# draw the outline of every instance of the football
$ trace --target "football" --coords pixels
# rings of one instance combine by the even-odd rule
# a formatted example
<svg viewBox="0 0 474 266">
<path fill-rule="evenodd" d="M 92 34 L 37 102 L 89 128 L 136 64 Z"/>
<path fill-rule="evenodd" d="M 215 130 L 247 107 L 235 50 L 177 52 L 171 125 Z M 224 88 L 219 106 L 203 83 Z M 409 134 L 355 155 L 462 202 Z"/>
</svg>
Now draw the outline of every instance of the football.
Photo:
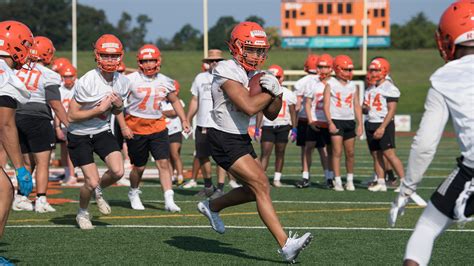
<svg viewBox="0 0 474 266">
<path fill-rule="evenodd" d="M 266 73 L 262 72 L 255 75 L 249 80 L 249 85 L 248 83 L 249 89 L 249 93 L 251 97 L 260 93 L 264 90 L 262 86 L 260 84 L 260 78 Z"/>
</svg>

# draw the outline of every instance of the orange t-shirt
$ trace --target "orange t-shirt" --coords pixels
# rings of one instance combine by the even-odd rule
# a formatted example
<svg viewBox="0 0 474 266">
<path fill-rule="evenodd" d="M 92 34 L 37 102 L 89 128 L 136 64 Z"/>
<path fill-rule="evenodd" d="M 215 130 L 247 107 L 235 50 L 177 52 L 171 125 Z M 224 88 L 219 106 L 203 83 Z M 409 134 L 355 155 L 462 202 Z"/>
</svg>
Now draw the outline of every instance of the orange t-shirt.
<svg viewBox="0 0 474 266">
<path fill-rule="evenodd" d="M 150 119 L 142 118 L 131 115 L 126 115 L 125 118 L 126 123 L 128 127 L 132 130 L 134 134 L 141 135 L 148 135 L 161 132 L 162 131 L 166 129 L 166 124 L 164 116 L 162 118 L 158 119 Z"/>
</svg>

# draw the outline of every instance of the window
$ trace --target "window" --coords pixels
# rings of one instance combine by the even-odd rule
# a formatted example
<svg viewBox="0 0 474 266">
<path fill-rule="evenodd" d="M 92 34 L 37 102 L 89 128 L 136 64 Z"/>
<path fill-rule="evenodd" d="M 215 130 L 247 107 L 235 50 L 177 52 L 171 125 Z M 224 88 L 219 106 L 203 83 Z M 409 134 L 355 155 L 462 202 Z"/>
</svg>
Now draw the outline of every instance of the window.
<svg viewBox="0 0 474 266">
<path fill-rule="evenodd" d="M 324 14 L 324 4 L 318 4 L 318 14 Z"/>
<path fill-rule="evenodd" d="M 378 17 L 378 9 L 374 9 L 374 17 Z"/>
<path fill-rule="evenodd" d="M 381 17 L 385 17 L 385 9 L 381 9 L 380 11 L 381 15 Z"/>
<path fill-rule="evenodd" d="M 294 10 L 292 12 L 292 17 L 295 18 L 297 17 L 297 12 L 298 11 Z"/>
<path fill-rule="evenodd" d="M 346 33 L 346 26 L 341 26 L 341 31 L 342 35 L 345 35 Z"/>
<path fill-rule="evenodd" d="M 324 34 L 327 35 L 328 33 L 328 26 L 324 26 Z"/>
<path fill-rule="evenodd" d="M 351 3 L 347 3 L 346 6 L 346 12 L 347 14 L 351 14 L 352 12 L 352 4 Z"/>
<path fill-rule="evenodd" d="M 349 26 L 349 35 L 352 35 L 353 33 L 353 26 Z"/>
<path fill-rule="evenodd" d="M 385 20 L 384 22 L 383 20 L 382 23 L 381 23 L 383 28 L 385 28 L 386 24 Z"/>
<path fill-rule="evenodd" d="M 285 18 L 288 18 L 286 19 L 290 18 L 290 12 L 291 11 L 287 10 L 285 12 Z"/>
<path fill-rule="evenodd" d="M 306 27 L 304 26 L 302 26 L 301 30 L 301 34 L 304 35 L 306 35 Z"/>
<path fill-rule="evenodd" d="M 288 29 L 289 27 L 289 23 L 287 21 L 285 24 L 285 29 Z"/>
<path fill-rule="evenodd" d="M 317 34 L 320 35 L 321 35 L 322 32 L 321 27 L 322 26 L 317 26 Z"/>
<path fill-rule="evenodd" d="M 304 16 L 305 14 L 305 12 L 301 11 L 300 14 L 300 16 Z"/>
<path fill-rule="evenodd" d="M 332 3 L 328 3 L 326 7 L 327 10 L 327 14 L 332 14 Z"/>
<path fill-rule="evenodd" d="M 343 12 L 343 4 L 342 3 L 338 3 L 337 8 L 337 10 L 338 14 L 342 14 Z"/>
</svg>

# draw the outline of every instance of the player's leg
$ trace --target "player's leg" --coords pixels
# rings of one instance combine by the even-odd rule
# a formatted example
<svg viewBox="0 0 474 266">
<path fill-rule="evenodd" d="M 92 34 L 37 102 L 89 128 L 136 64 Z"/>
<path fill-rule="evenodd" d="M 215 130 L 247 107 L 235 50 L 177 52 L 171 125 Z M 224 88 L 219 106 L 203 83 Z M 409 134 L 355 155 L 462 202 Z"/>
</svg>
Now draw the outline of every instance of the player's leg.
<svg viewBox="0 0 474 266">
<path fill-rule="evenodd" d="M 373 192 L 382 191 L 387 191 L 386 185 L 385 182 L 385 177 L 383 153 L 381 150 L 371 150 L 370 152 L 373 159 L 373 165 L 375 174 L 376 172 L 377 178 L 377 182 L 372 184 L 368 188 L 369 191 L 375 191 Z"/>
<path fill-rule="evenodd" d="M 177 172 L 177 185 L 181 185 L 183 181 L 183 165 L 181 157 L 181 143 L 179 142 L 173 142 L 171 143 L 170 144 L 170 160 L 173 166 L 173 167 Z"/>
<path fill-rule="evenodd" d="M 339 135 L 332 135 L 331 137 L 332 149 L 332 165 L 334 172 L 334 189 L 337 191 L 343 191 L 344 189 L 342 185 L 341 175 L 340 168 L 340 164 L 342 155 L 343 143 L 343 137 Z"/>
<path fill-rule="evenodd" d="M 355 150 L 355 135 L 354 137 L 344 138 L 343 142 L 345 155 L 345 163 L 347 174 L 347 181 L 345 186 L 348 191 L 354 191 L 355 189 L 353 181 L 354 174 Z"/>
<path fill-rule="evenodd" d="M 79 208 L 78 212 L 76 216 L 76 221 L 80 229 L 85 230 L 89 230 L 94 228 L 91 222 L 92 216 L 89 212 L 88 208 L 90 201 L 96 190 L 99 185 L 100 178 L 98 170 L 96 164 L 93 162 L 88 164 L 80 166 L 82 172 L 84 177 L 84 185 L 80 189 Z M 100 208 L 101 213 L 105 213 Z"/>
<path fill-rule="evenodd" d="M 277 142 L 275 146 L 275 172 L 273 181 L 273 185 L 276 187 L 281 187 L 281 181 L 280 183 L 283 168 L 284 164 L 286 145 L 287 147 L 287 142 Z"/>
<path fill-rule="evenodd" d="M 212 196 L 215 192 L 215 188 L 212 181 L 212 177 L 211 162 L 209 158 L 211 155 L 211 150 L 208 138 L 208 130 L 209 129 L 197 126 L 195 133 L 196 140 L 195 144 L 196 156 L 199 160 L 201 172 L 203 176 L 204 184 L 204 188 L 196 194 L 202 197 L 208 197 Z"/>
<path fill-rule="evenodd" d="M 33 153 L 33 155 L 36 167 L 35 175 L 36 183 L 36 193 L 37 195 L 35 205 L 35 211 L 40 213 L 49 212 L 54 212 L 55 210 L 47 201 L 47 194 L 49 175 L 49 165 L 51 150 L 47 150 L 37 153 Z"/>
<path fill-rule="evenodd" d="M 8 176 L 5 172 L 2 165 L 0 168 L 0 239 L 2 238 L 4 230 L 9 214 L 12 204 L 14 196 L 14 188 Z"/>
</svg>

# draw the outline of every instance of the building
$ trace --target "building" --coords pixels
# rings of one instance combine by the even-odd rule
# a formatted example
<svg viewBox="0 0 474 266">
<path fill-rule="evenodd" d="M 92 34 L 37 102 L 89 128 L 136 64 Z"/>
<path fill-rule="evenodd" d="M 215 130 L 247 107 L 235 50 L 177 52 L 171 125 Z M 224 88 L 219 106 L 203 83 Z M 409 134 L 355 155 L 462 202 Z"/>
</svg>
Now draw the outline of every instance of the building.
<svg viewBox="0 0 474 266">
<path fill-rule="evenodd" d="M 353 48 L 360 47 L 362 43 L 364 15 L 364 0 L 281 0 L 281 21 L 282 47 L 291 48 Z M 390 15 L 389 0 L 366 0 L 367 3 L 368 47 L 386 47 L 390 46 Z"/>
</svg>

